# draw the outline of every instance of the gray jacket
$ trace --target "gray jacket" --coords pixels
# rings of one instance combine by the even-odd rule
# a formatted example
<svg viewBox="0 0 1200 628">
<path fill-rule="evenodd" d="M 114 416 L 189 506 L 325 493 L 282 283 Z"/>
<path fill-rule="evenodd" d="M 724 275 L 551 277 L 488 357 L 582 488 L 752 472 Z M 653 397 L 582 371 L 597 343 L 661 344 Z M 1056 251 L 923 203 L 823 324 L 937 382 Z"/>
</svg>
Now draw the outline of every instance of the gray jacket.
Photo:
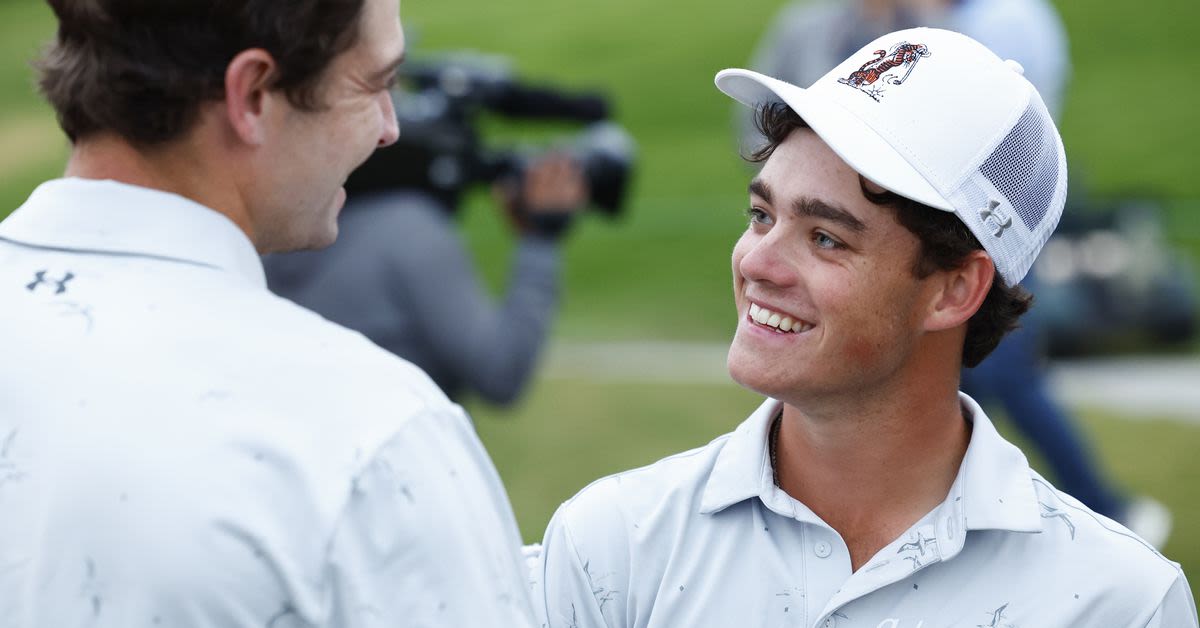
<svg viewBox="0 0 1200 628">
<path fill-rule="evenodd" d="M 337 243 L 321 251 L 268 255 L 264 261 L 270 290 L 342 325 L 360 332 L 377 344 L 423 368 L 450 397 L 458 397 L 469 391 L 497 404 L 513 402 L 528 380 L 558 305 L 560 254 L 557 243 L 537 236 L 522 236 L 516 247 L 506 294 L 499 302 L 494 301 L 481 284 L 453 218 L 432 198 L 417 192 L 398 192 L 357 199 L 340 217 Z"/>
</svg>

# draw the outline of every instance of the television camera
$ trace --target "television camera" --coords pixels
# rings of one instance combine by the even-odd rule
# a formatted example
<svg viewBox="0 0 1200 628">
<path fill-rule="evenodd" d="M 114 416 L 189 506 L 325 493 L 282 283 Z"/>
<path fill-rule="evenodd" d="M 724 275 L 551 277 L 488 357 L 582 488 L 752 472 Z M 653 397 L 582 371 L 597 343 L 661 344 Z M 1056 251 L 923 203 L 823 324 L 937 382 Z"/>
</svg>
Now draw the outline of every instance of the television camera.
<svg viewBox="0 0 1200 628">
<path fill-rule="evenodd" d="M 503 60 L 478 54 L 458 53 L 405 64 L 400 77 L 401 86 L 391 92 L 401 132 L 396 144 L 379 150 L 349 177 L 345 187 L 351 195 L 406 188 L 424 191 L 451 211 L 456 210 L 465 191 L 475 184 L 488 184 L 509 178 L 518 179 L 537 152 L 514 147 L 492 148 L 485 145 L 477 126 L 482 113 L 494 113 L 509 119 L 575 122 L 585 127 L 556 150 L 567 154 L 579 167 L 588 186 L 590 205 L 611 218 L 621 213 L 634 162 L 635 143 L 626 131 L 611 121 L 608 99 L 597 93 L 568 92 L 549 87 L 524 84 L 514 78 Z"/>
</svg>

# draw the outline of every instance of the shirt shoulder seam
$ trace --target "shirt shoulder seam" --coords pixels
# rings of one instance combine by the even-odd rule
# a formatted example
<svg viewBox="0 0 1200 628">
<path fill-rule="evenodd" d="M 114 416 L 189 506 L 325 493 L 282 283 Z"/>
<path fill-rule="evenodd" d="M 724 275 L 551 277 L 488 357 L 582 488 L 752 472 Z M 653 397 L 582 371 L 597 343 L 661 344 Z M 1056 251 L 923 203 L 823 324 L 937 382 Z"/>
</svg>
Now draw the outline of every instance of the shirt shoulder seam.
<svg viewBox="0 0 1200 628">
<path fill-rule="evenodd" d="M 1032 482 L 1043 487 L 1053 494 L 1059 504 L 1074 511 L 1088 516 L 1103 530 L 1117 536 L 1128 538 L 1141 545 L 1162 562 L 1174 569 L 1178 573 L 1182 573 L 1180 566 L 1164 556 L 1155 548 L 1133 533 L 1111 528 L 1095 513 L 1089 509 L 1078 506 L 1062 498 L 1063 493 L 1044 480 L 1038 477 L 1031 477 Z"/>
</svg>

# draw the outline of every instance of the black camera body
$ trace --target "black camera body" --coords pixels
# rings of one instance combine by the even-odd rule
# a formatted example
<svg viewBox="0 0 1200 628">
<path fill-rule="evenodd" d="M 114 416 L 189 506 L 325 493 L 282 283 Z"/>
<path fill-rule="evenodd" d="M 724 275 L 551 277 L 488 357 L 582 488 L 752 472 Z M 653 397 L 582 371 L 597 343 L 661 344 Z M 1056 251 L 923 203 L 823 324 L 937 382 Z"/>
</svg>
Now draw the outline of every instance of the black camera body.
<svg viewBox="0 0 1200 628">
<path fill-rule="evenodd" d="M 519 179 L 535 153 L 514 148 L 494 149 L 485 145 L 477 128 L 479 114 L 487 112 L 514 119 L 577 122 L 586 126 L 557 150 L 570 156 L 580 167 L 588 186 L 591 205 L 608 216 L 620 215 L 633 168 L 635 145 L 628 133 L 609 119 L 608 101 L 599 94 L 569 93 L 552 88 L 525 85 L 513 79 L 504 64 L 492 58 L 468 54 L 454 54 L 432 60 L 405 63 L 400 86 L 392 94 L 401 134 L 395 145 L 380 149 L 351 175 L 345 186 L 349 194 L 356 195 L 405 188 L 418 188 L 444 204 L 449 211 L 457 210 L 464 192 L 473 184 L 488 184 L 507 178 Z"/>
</svg>

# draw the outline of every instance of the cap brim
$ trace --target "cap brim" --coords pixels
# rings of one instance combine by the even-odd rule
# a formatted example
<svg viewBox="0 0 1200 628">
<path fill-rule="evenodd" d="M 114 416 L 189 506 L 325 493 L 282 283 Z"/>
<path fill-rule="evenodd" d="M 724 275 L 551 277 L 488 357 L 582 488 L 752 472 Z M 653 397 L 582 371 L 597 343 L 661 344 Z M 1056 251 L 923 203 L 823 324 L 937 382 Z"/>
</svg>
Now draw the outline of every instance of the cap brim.
<svg viewBox="0 0 1200 628">
<path fill-rule="evenodd" d="M 782 101 L 800 115 L 819 137 L 854 170 L 884 189 L 935 208 L 947 211 L 954 211 L 951 204 L 885 140 L 868 125 L 830 98 L 823 98 L 803 88 L 746 69 L 725 69 L 716 75 L 715 82 L 718 89 L 738 101 L 751 107 Z"/>
</svg>

